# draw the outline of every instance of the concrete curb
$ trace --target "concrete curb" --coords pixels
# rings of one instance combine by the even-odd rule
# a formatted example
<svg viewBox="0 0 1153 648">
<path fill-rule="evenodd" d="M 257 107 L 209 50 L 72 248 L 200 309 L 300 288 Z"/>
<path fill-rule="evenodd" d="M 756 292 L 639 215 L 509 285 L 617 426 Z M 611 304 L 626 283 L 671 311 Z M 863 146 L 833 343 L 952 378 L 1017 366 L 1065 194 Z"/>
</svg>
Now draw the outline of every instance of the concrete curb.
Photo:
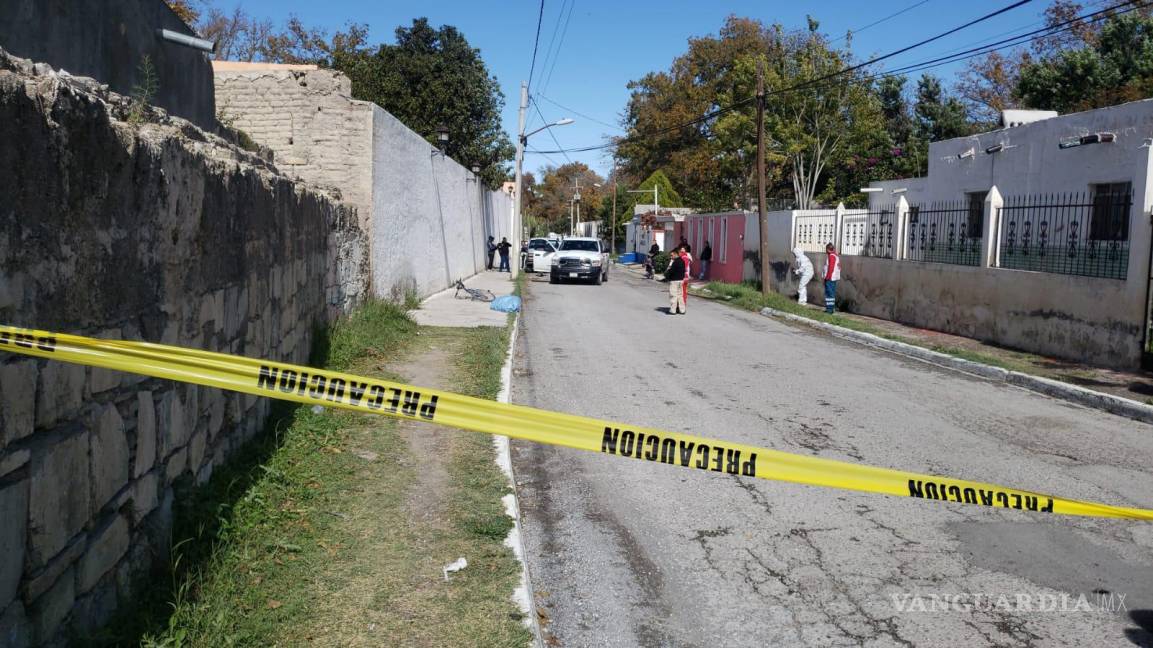
<svg viewBox="0 0 1153 648">
<path fill-rule="evenodd" d="M 1003 382 L 1048 396 L 1139 421 L 1153 424 L 1153 406 L 1119 396 L 1098 392 L 1079 386 L 966 360 L 920 347 L 841 327 L 766 307 L 760 311 L 760 315 L 792 321 L 825 331 L 832 335 L 921 360 L 929 363 L 996 381 Z"/>
<path fill-rule="evenodd" d="M 515 475 L 513 471 L 509 436 L 493 435 L 493 442 L 496 452 L 496 463 L 504 474 L 512 491 L 502 499 L 506 514 L 513 520 L 514 526 L 504 540 L 504 544 L 512 550 L 521 565 L 521 576 L 519 585 L 514 592 L 513 599 L 525 617 L 523 622 L 531 631 L 533 635 L 532 645 L 538 648 L 543 648 L 543 638 L 535 605 L 532 584 L 525 551 L 520 516 L 519 500 L 517 496 Z M 496 400 L 502 403 L 510 403 L 512 366 L 519 325 L 519 313 L 509 336 L 508 351 L 501 372 L 501 387 Z"/>
</svg>

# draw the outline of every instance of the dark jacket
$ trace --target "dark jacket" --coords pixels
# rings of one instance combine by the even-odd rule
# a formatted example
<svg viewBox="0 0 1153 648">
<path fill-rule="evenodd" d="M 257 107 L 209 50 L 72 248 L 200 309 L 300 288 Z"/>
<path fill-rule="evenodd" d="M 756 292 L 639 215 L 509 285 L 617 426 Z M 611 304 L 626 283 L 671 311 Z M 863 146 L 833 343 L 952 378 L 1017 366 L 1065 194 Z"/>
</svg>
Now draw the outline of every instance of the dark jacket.
<svg viewBox="0 0 1153 648">
<path fill-rule="evenodd" d="M 668 281 L 683 281 L 685 278 L 685 265 L 683 259 L 678 255 L 672 258 L 666 271 L 665 276 Z"/>
<path fill-rule="evenodd" d="M 702 251 L 700 258 L 701 261 L 711 261 L 712 251 L 711 246 L 706 245 Z"/>
</svg>

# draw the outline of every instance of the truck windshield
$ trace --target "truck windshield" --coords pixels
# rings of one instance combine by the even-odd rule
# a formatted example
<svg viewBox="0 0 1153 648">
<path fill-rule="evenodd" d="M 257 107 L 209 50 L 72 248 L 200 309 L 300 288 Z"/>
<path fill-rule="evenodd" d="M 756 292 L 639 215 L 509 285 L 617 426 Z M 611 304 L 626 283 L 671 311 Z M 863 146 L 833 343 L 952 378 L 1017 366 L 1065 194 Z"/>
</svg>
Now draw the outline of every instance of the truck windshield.
<svg viewBox="0 0 1153 648">
<path fill-rule="evenodd" d="M 567 240 L 562 243 L 561 250 L 564 251 L 582 251 L 599 252 L 597 241 L 573 240 Z"/>
</svg>

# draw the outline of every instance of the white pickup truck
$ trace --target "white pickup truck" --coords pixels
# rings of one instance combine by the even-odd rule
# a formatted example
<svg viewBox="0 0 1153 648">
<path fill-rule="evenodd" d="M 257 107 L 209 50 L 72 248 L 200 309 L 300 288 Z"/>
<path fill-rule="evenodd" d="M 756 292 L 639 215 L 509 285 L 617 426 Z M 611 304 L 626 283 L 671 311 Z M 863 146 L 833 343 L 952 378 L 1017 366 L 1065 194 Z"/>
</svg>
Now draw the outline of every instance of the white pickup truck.
<svg viewBox="0 0 1153 648">
<path fill-rule="evenodd" d="M 555 253 L 561 242 L 557 239 L 542 238 L 531 238 L 527 246 L 528 252 L 526 259 L 526 270 L 534 272 L 541 273 L 548 271 L 550 267 L 550 259 Z"/>
<path fill-rule="evenodd" d="M 609 257 L 606 248 L 599 239 L 587 237 L 570 237 L 563 240 L 559 249 L 551 258 L 550 283 L 555 284 L 567 279 L 590 279 L 598 285 L 608 279 Z"/>
</svg>

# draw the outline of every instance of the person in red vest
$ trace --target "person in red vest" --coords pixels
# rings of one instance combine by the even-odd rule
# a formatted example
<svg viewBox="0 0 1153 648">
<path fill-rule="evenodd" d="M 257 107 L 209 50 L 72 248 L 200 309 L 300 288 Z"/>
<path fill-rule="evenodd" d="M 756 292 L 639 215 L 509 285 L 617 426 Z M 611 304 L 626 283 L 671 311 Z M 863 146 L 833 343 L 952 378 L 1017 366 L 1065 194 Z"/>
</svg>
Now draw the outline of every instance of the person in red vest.
<svg viewBox="0 0 1153 648">
<path fill-rule="evenodd" d="M 823 271 L 826 312 L 832 314 L 835 309 L 836 288 L 841 275 L 840 259 L 832 243 L 826 244 L 826 259 Z"/>
</svg>

